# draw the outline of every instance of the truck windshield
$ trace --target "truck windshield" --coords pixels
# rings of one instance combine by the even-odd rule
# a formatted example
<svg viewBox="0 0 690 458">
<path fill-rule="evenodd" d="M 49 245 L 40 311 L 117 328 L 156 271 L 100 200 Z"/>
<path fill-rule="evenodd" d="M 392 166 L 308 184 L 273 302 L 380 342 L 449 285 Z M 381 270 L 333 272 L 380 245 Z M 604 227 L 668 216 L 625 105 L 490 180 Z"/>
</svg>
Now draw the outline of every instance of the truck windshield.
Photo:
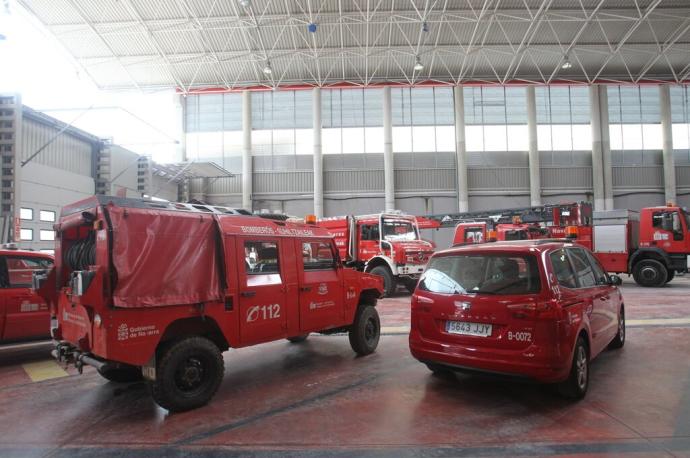
<svg viewBox="0 0 690 458">
<path fill-rule="evenodd" d="M 394 241 L 418 240 L 419 239 L 415 225 L 411 221 L 395 219 L 383 219 L 383 237 L 385 240 Z"/>
<path fill-rule="evenodd" d="M 436 257 L 432 258 L 425 272 L 419 282 L 419 288 L 425 291 L 448 294 L 494 294 L 501 295 L 538 293 L 541 288 L 537 259 L 531 255 L 516 255 L 491 254 L 487 255 L 453 255 Z"/>
</svg>

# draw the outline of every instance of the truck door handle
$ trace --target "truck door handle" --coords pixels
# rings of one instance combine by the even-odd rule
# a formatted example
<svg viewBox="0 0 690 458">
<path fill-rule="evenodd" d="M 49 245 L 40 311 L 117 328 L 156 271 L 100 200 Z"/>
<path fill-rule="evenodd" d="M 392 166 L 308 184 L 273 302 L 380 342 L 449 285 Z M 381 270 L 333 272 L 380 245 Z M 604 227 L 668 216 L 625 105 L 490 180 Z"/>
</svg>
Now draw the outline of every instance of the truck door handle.
<svg viewBox="0 0 690 458">
<path fill-rule="evenodd" d="M 242 293 L 241 291 L 241 296 L 244 297 L 253 297 L 257 294 L 256 293 L 255 291 L 243 291 Z"/>
<path fill-rule="evenodd" d="M 300 287 L 300 291 L 304 292 L 308 292 L 312 290 L 312 287 L 310 286 L 302 286 L 304 287 Z"/>
</svg>

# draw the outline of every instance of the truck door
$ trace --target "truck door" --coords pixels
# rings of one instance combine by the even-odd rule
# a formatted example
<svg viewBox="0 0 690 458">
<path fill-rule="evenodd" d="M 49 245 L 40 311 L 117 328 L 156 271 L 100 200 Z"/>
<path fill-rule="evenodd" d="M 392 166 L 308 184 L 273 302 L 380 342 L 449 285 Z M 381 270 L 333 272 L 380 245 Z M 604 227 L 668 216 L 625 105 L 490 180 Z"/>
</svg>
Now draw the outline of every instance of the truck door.
<svg viewBox="0 0 690 458">
<path fill-rule="evenodd" d="M 48 304 L 31 289 L 32 274 L 34 270 L 42 270 L 51 269 L 53 262 L 49 259 L 40 257 L 20 255 L 0 256 L 0 291 L 2 307 L 0 309 L 4 309 L 4 323 L 1 334 L 2 340 L 14 340 L 47 337 L 50 333 L 50 314 Z"/>
<path fill-rule="evenodd" d="M 344 318 L 344 299 L 343 294 L 342 269 L 338 268 L 337 260 L 331 240 L 296 240 L 297 250 L 301 255 L 298 261 L 299 269 L 299 299 L 300 331 L 316 331 L 342 325 Z"/>
<path fill-rule="evenodd" d="M 652 212 L 652 231 L 650 245 L 659 247 L 670 253 L 678 252 L 683 253 L 685 245 L 685 235 L 683 227 L 683 221 L 679 212 L 677 209 L 670 210 L 656 211 Z"/>
<path fill-rule="evenodd" d="M 281 245 L 284 241 L 277 239 L 249 238 L 237 237 L 237 253 L 244 259 L 238 259 L 240 340 L 243 346 L 272 340 L 285 336 L 287 328 L 286 291 L 284 276 L 285 268 L 284 257 L 281 253 Z"/>
<path fill-rule="evenodd" d="M 359 260 L 367 261 L 381 252 L 380 245 L 380 237 L 379 222 L 372 222 L 370 223 L 363 223 L 359 225 L 360 236 L 359 241 Z"/>
</svg>

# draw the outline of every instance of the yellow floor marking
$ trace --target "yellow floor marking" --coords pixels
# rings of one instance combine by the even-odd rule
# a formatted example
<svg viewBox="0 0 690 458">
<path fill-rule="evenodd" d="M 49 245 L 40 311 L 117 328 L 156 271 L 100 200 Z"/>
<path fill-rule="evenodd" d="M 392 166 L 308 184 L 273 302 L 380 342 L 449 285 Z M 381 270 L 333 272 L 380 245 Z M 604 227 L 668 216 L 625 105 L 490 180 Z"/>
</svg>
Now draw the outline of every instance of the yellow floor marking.
<svg viewBox="0 0 690 458">
<path fill-rule="evenodd" d="M 411 330 L 409 326 L 389 326 L 391 327 L 383 326 L 385 327 L 381 327 L 381 333 L 389 334 L 402 333 L 407 333 Z"/>
<path fill-rule="evenodd" d="M 656 319 L 630 319 L 626 320 L 626 324 L 631 326 L 660 325 L 666 326 L 681 325 L 690 325 L 690 318 L 660 318 Z"/>
<path fill-rule="evenodd" d="M 68 376 L 67 372 L 56 362 L 52 360 L 48 360 L 23 364 L 22 367 L 33 382 L 37 382 L 57 378 Z"/>
</svg>

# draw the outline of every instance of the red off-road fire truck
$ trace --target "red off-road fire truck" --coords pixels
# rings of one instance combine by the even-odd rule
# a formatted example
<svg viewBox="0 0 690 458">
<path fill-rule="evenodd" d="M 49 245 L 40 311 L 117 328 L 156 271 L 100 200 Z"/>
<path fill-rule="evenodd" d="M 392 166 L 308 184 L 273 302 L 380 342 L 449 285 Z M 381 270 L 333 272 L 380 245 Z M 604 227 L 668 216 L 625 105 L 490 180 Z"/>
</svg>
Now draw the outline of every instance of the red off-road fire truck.
<svg viewBox="0 0 690 458">
<path fill-rule="evenodd" d="M 417 281 L 426 266 L 428 259 L 434 252 L 434 243 L 421 239 L 416 217 L 398 212 L 388 212 L 372 215 L 332 217 L 318 220 L 317 225 L 329 231 L 335 238 L 341 257 L 357 269 L 383 277 L 384 292 L 389 297 L 395 290 L 398 283 L 404 285 L 411 293 L 414 289 Z"/>
<path fill-rule="evenodd" d="M 580 202 L 522 208 L 430 216 L 419 218 L 420 226 L 430 228 L 456 226 L 454 245 L 500 240 L 515 240 L 541 238 L 568 238 L 591 249 L 608 272 L 630 274 L 639 285 L 654 287 L 662 286 L 673 279 L 676 273 L 688 272 L 688 255 L 690 251 L 690 216 L 686 210 L 675 205 L 643 208 L 638 212 L 627 210 L 593 211 L 590 202 Z"/>
<path fill-rule="evenodd" d="M 80 369 L 85 365 L 93 365 L 104 378 L 114 381 L 131 381 L 142 377 L 149 382 L 155 402 L 172 411 L 183 411 L 207 404 L 220 385 L 224 370 L 222 351 L 283 339 L 299 343 L 311 332 L 332 333 L 348 332 L 352 350 L 363 356 L 376 350 L 381 327 L 375 305 L 383 290 L 381 278 L 343 267 L 333 237 L 321 227 L 254 216 L 224 207 L 95 196 L 63 208 L 56 230 L 56 266 L 46 278 L 35 277 L 35 286 L 54 308 L 57 323 L 51 332 L 57 344 L 54 354 L 60 361 L 72 362 Z"/>
</svg>

